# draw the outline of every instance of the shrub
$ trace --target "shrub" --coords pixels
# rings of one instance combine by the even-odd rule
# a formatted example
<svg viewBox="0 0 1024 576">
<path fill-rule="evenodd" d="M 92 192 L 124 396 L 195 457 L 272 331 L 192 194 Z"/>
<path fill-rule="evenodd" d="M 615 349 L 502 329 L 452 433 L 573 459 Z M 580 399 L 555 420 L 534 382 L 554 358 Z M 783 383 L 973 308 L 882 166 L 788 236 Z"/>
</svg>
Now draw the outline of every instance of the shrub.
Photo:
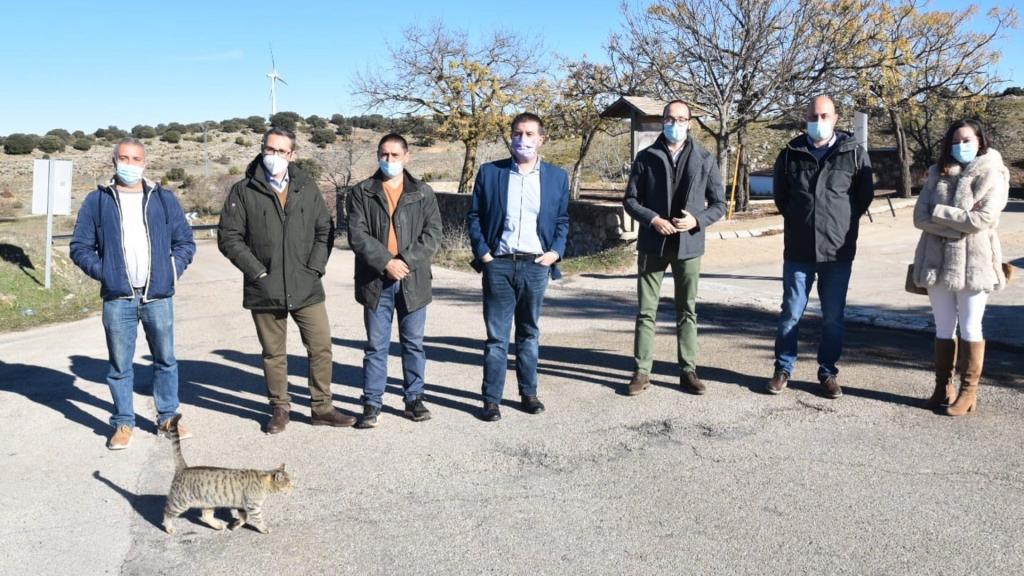
<svg viewBox="0 0 1024 576">
<path fill-rule="evenodd" d="M 351 136 L 352 132 L 352 126 L 348 125 L 342 125 L 337 128 L 336 133 L 340 136 L 346 137 Z"/>
<path fill-rule="evenodd" d="M 172 168 L 165 173 L 165 177 L 173 181 L 183 181 L 187 175 L 184 169 L 180 167 Z"/>
<path fill-rule="evenodd" d="M 225 133 L 234 133 L 239 132 L 246 126 L 243 120 L 237 119 L 232 119 L 220 122 L 220 130 Z"/>
<path fill-rule="evenodd" d="M 132 135 L 136 138 L 142 139 L 147 138 L 152 138 L 156 137 L 157 133 L 153 127 L 145 125 L 135 125 L 131 130 Z"/>
<path fill-rule="evenodd" d="M 90 150 L 92 146 L 92 142 L 86 138 L 79 138 L 74 141 L 72 145 L 74 149 L 81 151 L 86 151 Z"/>
<path fill-rule="evenodd" d="M 327 120 L 314 114 L 310 116 L 305 119 L 306 124 L 315 130 L 315 129 L 326 128 L 328 123 Z"/>
<path fill-rule="evenodd" d="M 234 166 L 234 165 L 229 168 L 228 173 L 230 175 L 239 175 L 242 173 L 242 169 L 238 166 Z"/>
<path fill-rule="evenodd" d="M 222 165 L 226 165 L 230 164 L 231 160 L 232 159 L 228 156 L 226 155 L 222 155 L 217 158 L 213 161 L 215 162 Z"/>
<path fill-rule="evenodd" d="M 346 124 L 346 120 L 344 116 L 336 113 L 331 116 L 330 123 L 340 127 Z"/>
<path fill-rule="evenodd" d="M 266 128 L 266 121 L 264 117 L 260 116 L 249 116 L 245 121 L 248 128 L 253 132 L 262 134 Z"/>
<path fill-rule="evenodd" d="M 63 140 L 56 136 L 50 135 L 42 138 L 37 145 L 42 152 L 48 153 L 61 152 L 65 150 L 65 144 Z"/>
<path fill-rule="evenodd" d="M 71 135 L 74 139 L 78 139 L 87 137 L 86 136 L 86 134 L 81 130 L 75 130 Z"/>
<path fill-rule="evenodd" d="M 337 134 L 333 130 L 326 128 L 320 128 L 313 131 L 311 139 L 312 143 L 322 148 L 329 144 L 331 144 L 335 142 L 337 138 Z"/>
<path fill-rule="evenodd" d="M 298 126 L 298 121 L 302 117 L 296 118 L 298 115 L 292 112 L 280 112 L 270 117 L 270 125 L 285 128 L 294 132 Z"/>
<path fill-rule="evenodd" d="M 251 143 L 245 138 L 241 136 L 238 136 L 234 141 L 235 144 L 240 146 L 247 147 L 251 145 Z"/>
<path fill-rule="evenodd" d="M 314 182 L 318 182 L 324 169 L 314 160 L 309 158 L 301 158 L 294 161 L 293 164 L 308 175 Z"/>
<path fill-rule="evenodd" d="M 181 182 L 180 187 L 184 189 L 187 188 L 193 187 L 195 183 L 195 178 L 190 175 L 186 175 Z"/>
<path fill-rule="evenodd" d="M 165 142 L 175 144 L 181 141 L 181 133 L 177 131 L 173 130 L 168 130 L 161 136 L 161 140 Z"/>
<path fill-rule="evenodd" d="M 4 143 L 4 150 L 7 155 L 14 155 L 29 154 L 37 145 L 39 141 L 38 135 L 15 133 L 7 136 Z"/>
<path fill-rule="evenodd" d="M 58 138 L 65 144 L 70 143 L 73 139 L 71 134 L 67 130 L 63 129 L 54 129 L 47 132 L 45 136 L 53 136 Z"/>
</svg>

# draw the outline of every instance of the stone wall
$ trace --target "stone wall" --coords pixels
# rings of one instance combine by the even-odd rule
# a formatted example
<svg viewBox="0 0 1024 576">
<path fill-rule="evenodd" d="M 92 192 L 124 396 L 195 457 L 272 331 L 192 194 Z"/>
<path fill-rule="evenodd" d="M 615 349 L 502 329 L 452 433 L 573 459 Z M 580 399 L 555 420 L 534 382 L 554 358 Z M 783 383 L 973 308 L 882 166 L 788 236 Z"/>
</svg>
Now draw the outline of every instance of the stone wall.
<svg viewBox="0 0 1024 576">
<path fill-rule="evenodd" d="M 634 240 L 636 236 L 636 223 L 626 215 L 620 202 L 571 201 L 569 206 L 570 232 L 567 244 L 566 256 L 576 256 L 592 254 L 625 242 Z M 465 216 L 470 206 L 471 195 L 465 194 L 436 192 L 445 234 L 445 242 L 449 247 L 468 246 L 468 240 L 465 230 Z"/>
</svg>

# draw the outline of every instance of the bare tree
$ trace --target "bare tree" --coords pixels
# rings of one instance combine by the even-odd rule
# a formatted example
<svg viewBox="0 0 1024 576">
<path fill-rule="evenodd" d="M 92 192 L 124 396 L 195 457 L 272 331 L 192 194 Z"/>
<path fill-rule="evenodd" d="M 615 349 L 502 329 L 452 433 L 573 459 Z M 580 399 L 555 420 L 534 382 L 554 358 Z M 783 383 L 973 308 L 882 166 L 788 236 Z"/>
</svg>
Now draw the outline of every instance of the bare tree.
<svg viewBox="0 0 1024 576">
<path fill-rule="evenodd" d="M 989 30 L 981 32 L 969 28 L 970 21 L 978 11 L 974 5 L 958 11 L 924 11 L 925 0 L 878 0 L 858 30 L 863 39 L 862 49 L 843 54 L 843 66 L 854 72 L 860 88 L 859 95 L 863 103 L 888 115 L 897 141 L 897 151 L 901 167 L 899 191 L 902 196 L 910 197 L 912 185 L 911 168 L 912 160 L 904 117 L 919 111 L 924 106 L 935 106 L 939 100 L 952 102 L 971 99 L 988 92 L 1001 81 L 990 72 L 999 55 L 993 48 L 993 44 L 1007 29 L 1017 27 L 1017 13 L 1013 10 L 992 9 L 988 14 Z"/>
<path fill-rule="evenodd" d="M 619 46 L 621 58 L 637 60 L 638 66 L 651 70 L 650 90 L 665 99 L 681 98 L 696 106 L 691 111 L 700 126 L 714 137 L 718 162 L 725 183 L 732 179 L 729 155 L 735 136 L 743 140 L 748 126 L 757 121 L 775 117 L 833 86 L 837 55 L 848 48 L 847 30 L 856 26 L 863 14 L 867 0 L 656 0 L 645 9 L 633 11 L 624 3 L 627 41 Z M 740 204 L 745 207 L 746 189 Z"/>
<path fill-rule="evenodd" d="M 403 30 L 403 41 L 397 46 L 390 47 L 391 69 L 385 76 L 374 72 L 359 73 L 355 81 L 356 93 L 364 98 L 369 108 L 384 107 L 400 113 L 416 114 L 431 113 L 440 122 L 440 133 L 464 143 L 465 153 L 459 184 L 459 192 L 468 192 L 476 169 L 477 147 L 481 142 L 501 135 L 509 112 L 520 102 L 527 87 L 544 71 L 540 42 L 497 31 L 478 45 L 471 45 L 465 32 L 449 30 L 439 23 L 428 28 L 413 27 Z"/>
<path fill-rule="evenodd" d="M 571 175 L 570 192 L 573 199 L 579 199 L 582 177 L 582 167 L 598 133 L 608 133 L 610 127 L 619 127 L 619 123 L 610 122 L 600 116 L 601 112 L 621 96 L 637 94 L 646 82 L 645 69 L 638 70 L 634 59 L 623 60 L 619 51 L 611 48 L 621 41 L 616 35 L 609 40 L 608 63 L 602 64 L 589 61 L 586 57 L 576 60 L 563 60 L 561 66 L 564 76 L 559 80 L 547 114 L 549 121 L 549 130 L 553 136 L 567 138 L 579 138 L 580 142 Z"/>
</svg>

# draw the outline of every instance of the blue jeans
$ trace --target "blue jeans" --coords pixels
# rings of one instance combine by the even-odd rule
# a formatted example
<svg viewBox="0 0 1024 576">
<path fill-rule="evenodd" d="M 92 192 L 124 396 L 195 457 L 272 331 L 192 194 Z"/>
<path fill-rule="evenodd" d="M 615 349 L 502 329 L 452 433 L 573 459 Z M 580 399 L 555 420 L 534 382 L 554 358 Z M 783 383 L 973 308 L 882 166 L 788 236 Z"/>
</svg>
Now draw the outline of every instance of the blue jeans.
<svg viewBox="0 0 1024 576">
<path fill-rule="evenodd" d="M 537 371 L 540 332 L 538 323 L 544 295 L 549 278 L 550 268 L 527 259 L 514 261 L 510 259 L 497 258 L 483 267 L 483 308 L 487 337 L 484 353 L 484 374 L 482 392 L 485 402 L 498 404 L 501 400 L 506 378 L 510 333 L 514 319 L 515 327 L 516 358 L 515 364 L 520 396 L 537 396 Z"/>
<path fill-rule="evenodd" d="M 135 427 L 135 418 L 133 404 L 134 380 L 133 363 L 138 325 L 141 321 L 153 360 L 153 397 L 160 424 L 174 416 L 179 408 L 178 391 L 178 368 L 174 354 L 173 303 L 170 297 L 143 303 L 140 295 L 130 299 L 117 299 L 104 302 L 102 316 L 109 358 L 109 370 L 107 381 L 114 402 L 114 412 L 109 421 L 114 428 L 124 425 Z"/>
<path fill-rule="evenodd" d="M 426 316 L 426 305 L 411 313 L 407 310 L 400 282 L 385 280 L 376 310 L 364 307 L 364 323 L 367 335 L 367 343 L 364 350 L 363 371 L 363 394 L 361 398 L 363 404 L 380 408 L 386 385 L 388 356 L 394 314 L 397 310 L 402 357 L 405 402 L 410 403 L 422 396 L 424 391 L 424 376 L 426 360 L 423 344 Z"/>
<path fill-rule="evenodd" d="M 785 261 L 783 268 L 783 300 L 775 344 L 775 368 L 793 375 L 797 356 L 800 320 L 808 303 L 809 294 L 817 277 L 818 283 L 818 292 L 822 314 L 821 340 L 819 344 L 817 356 L 819 381 L 838 373 L 837 362 L 841 356 L 844 334 L 844 314 L 848 288 L 853 262 L 814 263 Z"/>
</svg>

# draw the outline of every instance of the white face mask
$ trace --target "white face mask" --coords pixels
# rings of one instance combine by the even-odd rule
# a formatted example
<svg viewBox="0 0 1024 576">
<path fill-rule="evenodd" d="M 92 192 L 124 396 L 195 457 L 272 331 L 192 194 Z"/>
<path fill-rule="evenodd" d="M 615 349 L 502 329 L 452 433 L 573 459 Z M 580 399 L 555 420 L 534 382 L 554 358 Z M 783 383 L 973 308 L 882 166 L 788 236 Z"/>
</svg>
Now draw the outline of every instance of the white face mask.
<svg viewBox="0 0 1024 576">
<path fill-rule="evenodd" d="M 117 178 L 126 186 L 133 186 L 141 180 L 144 171 L 144 167 L 128 164 L 117 163 L 116 168 Z"/>
<path fill-rule="evenodd" d="M 834 128 L 832 124 L 826 121 L 819 121 L 815 122 L 807 122 L 807 133 L 814 142 L 830 140 L 834 132 Z"/>
<path fill-rule="evenodd" d="M 280 176 L 286 173 L 289 163 L 287 159 L 275 154 L 264 154 L 262 162 L 264 166 L 271 175 L 276 176 Z"/>
</svg>

